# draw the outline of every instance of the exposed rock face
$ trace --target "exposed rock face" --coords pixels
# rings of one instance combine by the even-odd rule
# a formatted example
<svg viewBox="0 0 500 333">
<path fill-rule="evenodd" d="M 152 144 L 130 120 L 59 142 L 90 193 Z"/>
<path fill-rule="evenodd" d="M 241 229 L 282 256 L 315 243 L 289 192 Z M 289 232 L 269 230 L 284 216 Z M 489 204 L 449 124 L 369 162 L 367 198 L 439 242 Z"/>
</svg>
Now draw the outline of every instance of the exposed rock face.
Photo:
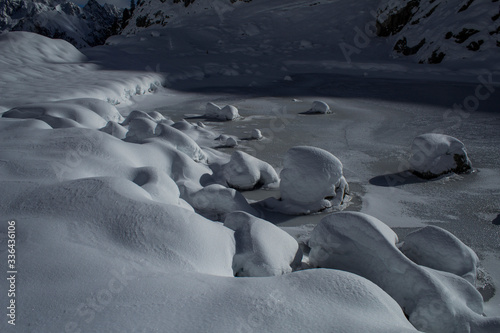
<svg viewBox="0 0 500 333">
<path fill-rule="evenodd" d="M 96 0 L 91 0 L 82 8 L 71 2 L 64 0 L 1 0 L 0 5 L 0 31 L 23 31 L 34 32 L 52 38 L 64 39 L 79 48 L 104 44 L 105 40 L 110 36 L 118 32 L 119 21 L 122 15 L 121 10 L 110 4 L 100 5 Z"/>
<path fill-rule="evenodd" d="M 395 56 L 414 56 L 419 63 L 435 64 L 449 60 L 469 58 L 477 56 L 477 52 L 490 52 L 500 45 L 500 8 L 498 0 L 485 1 L 469 0 L 454 1 L 436 0 L 410 0 L 396 1 L 388 0 L 381 4 L 377 12 L 377 35 L 381 37 L 387 37 L 393 40 L 393 50 Z"/>
</svg>

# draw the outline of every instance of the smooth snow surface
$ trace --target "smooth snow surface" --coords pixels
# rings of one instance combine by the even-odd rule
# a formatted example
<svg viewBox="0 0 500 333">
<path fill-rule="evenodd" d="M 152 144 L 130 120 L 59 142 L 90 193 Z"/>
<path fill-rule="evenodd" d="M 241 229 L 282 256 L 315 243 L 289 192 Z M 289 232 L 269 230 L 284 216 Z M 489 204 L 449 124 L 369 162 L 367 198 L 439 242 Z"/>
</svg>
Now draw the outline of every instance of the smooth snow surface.
<svg viewBox="0 0 500 333">
<path fill-rule="evenodd" d="M 2 56 L 0 60 L 0 90 L 2 94 L 0 101 L 0 112 L 16 106 L 35 102 L 39 103 L 80 98 L 95 98 L 116 104 L 128 102 L 130 96 L 149 93 L 160 87 L 163 79 L 160 75 L 153 73 L 143 73 L 128 71 L 121 72 L 101 70 L 95 65 L 88 62 L 85 56 L 69 43 L 62 40 L 55 40 L 32 33 L 24 32 L 8 32 L 0 35 L 0 50 L 2 50 Z"/>
</svg>

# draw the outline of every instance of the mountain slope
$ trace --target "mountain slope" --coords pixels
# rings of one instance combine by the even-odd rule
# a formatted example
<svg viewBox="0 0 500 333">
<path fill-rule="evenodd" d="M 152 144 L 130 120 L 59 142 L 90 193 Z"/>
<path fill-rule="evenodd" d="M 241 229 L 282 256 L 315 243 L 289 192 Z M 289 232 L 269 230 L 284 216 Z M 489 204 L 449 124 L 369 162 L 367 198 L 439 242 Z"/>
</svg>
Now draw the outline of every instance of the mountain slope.
<svg viewBox="0 0 500 333">
<path fill-rule="evenodd" d="M 493 53 L 497 54 L 500 49 L 500 4 L 498 0 L 465 0 L 457 1 L 435 0 L 407 0 L 403 1 L 385 1 L 378 7 L 377 36 L 388 37 L 393 47 L 393 56 L 409 56 L 421 63 L 439 63 L 443 61 L 471 58 L 478 60 L 484 59 L 486 55 Z"/>
<path fill-rule="evenodd" d="M 112 5 L 106 4 L 102 6 L 94 0 L 90 0 L 85 7 L 82 8 L 71 2 L 63 0 L 3 0 L 0 4 L 0 31 L 23 31 L 34 32 L 52 38 L 60 38 L 68 41 L 78 48 L 99 45 L 103 44 L 108 37 L 116 32 L 116 27 L 121 16 L 121 11 Z"/>
<path fill-rule="evenodd" d="M 358 56 L 361 52 L 365 62 L 378 58 L 387 60 L 410 55 L 409 61 L 416 63 L 436 63 L 467 59 L 473 62 L 480 62 L 498 57 L 500 53 L 500 35 L 499 0 L 464 0 L 458 1 L 436 0 L 407 0 L 401 1 L 383 0 L 378 3 L 363 0 L 354 2 L 333 0 L 309 1 L 216 0 L 210 2 L 198 0 L 145 0 L 140 2 L 123 34 L 136 34 L 146 29 L 162 30 L 171 34 L 177 29 L 182 29 L 186 39 L 209 50 L 218 48 L 207 42 L 207 34 L 218 38 L 212 42 L 231 42 L 231 46 L 244 44 L 244 47 L 259 48 L 267 40 L 279 56 L 290 44 L 296 49 L 315 48 L 314 54 L 324 53 L 326 58 L 349 62 L 362 59 Z"/>
</svg>

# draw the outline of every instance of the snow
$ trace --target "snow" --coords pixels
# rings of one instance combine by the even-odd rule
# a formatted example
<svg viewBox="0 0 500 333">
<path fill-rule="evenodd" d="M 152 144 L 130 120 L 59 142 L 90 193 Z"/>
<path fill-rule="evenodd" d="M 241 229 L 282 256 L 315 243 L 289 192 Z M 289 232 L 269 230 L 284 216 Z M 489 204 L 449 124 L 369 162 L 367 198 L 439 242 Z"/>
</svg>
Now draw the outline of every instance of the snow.
<svg viewBox="0 0 500 333">
<path fill-rule="evenodd" d="M 153 137 L 155 134 L 157 123 L 147 118 L 139 117 L 131 120 L 128 124 L 128 130 L 126 134 L 126 142 L 143 143 L 147 139 Z"/>
<path fill-rule="evenodd" d="M 119 139 L 123 139 L 127 136 L 128 129 L 124 127 L 118 123 L 113 121 L 110 121 L 106 124 L 107 125 L 99 130 L 103 132 L 111 135 Z"/>
<path fill-rule="evenodd" d="M 181 152 L 185 154 L 191 158 L 195 161 L 203 161 L 207 159 L 206 155 L 201 149 L 196 142 L 187 135 L 173 127 L 170 125 L 161 123 L 155 126 L 154 134 L 176 149 Z"/>
<path fill-rule="evenodd" d="M 452 273 L 462 277 L 474 285 L 476 280 L 477 270 L 479 259 L 474 251 L 467 246 L 451 233 L 443 229 L 436 226 L 427 226 L 411 233 L 405 237 L 401 250 L 407 257 L 417 264 L 443 271 Z"/>
<path fill-rule="evenodd" d="M 345 270 L 364 277 L 375 283 L 395 299 L 403 309 L 416 329 L 427 332 L 456 332 L 470 329 L 475 332 L 493 332 L 500 329 L 500 318 L 483 318 L 483 300 L 478 291 L 466 280 L 453 274 L 417 265 L 404 256 L 396 246 L 397 236 L 388 226 L 378 219 L 362 213 L 352 212 L 339 212 L 323 218 L 313 232 L 309 242 L 311 249 L 309 256 L 310 263 L 314 266 Z M 439 247 L 432 248 L 432 243 L 426 245 L 433 250 L 435 256 L 440 256 Z"/>
<path fill-rule="evenodd" d="M 306 111 L 306 113 L 314 113 L 325 114 L 332 113 L 328 104 L 322 101 L 314 101 L 310 109 L 311 110 Z"/>
<path fill-rule="evenodd" d="M 221 220 L 228 214 L 234 211 L 244 211 L 253 214 L 257 214 L 255 210 L 250 206 L 244 196 L 240 193 L 233 189 L 228 188 L 218 184 L 211 184 L 204 187 L 198 186 L 192 182 L 185 181 L 178 182 L 181 192 L 181 197 L 187 201 L 194 209 L 202 215 L 214 220 Z"/>
<path fill-rule="evenodd" d="M 217 119 L 225 121 L 230 121 L 240 117 L 239 114 L 238 110 L 235 106 L 229 105 L 227 105 L 222 108 L 221 108 L 217 105 L 211 102 L 209 102 L 206 106 L 206 110 L 205 117 Z"/>
<path fill-rule="evenodd" d="M 433 66 L 415 64 L 416 57 L 392 59 L 392 40 L 359 35 L 380 5 L 369 0 L 308 2 L 288 0 L 219 1 L 172 4 L 155 19 L 169 18 L 148 28 L 134 26 L 139 15 L 151 17 L 166 5 L 156 0 L 147 0 L 136 11 L 127 32 L 134 34 L 111 37 L 105 46 L 82 50 L 89 60 L 67 43 L 24 33 L 11 33 L 0 36 L 0 112 L 22 108 L 22 118 L 0 117 L 0 217 L 17 221 L 19 282 L 17 327 L 20 331 L 117 332 L 229 332 L 248 331 L 291 332 L 441 332 L 454 331 L 498 332 L 499 324 L 496 294 L 485 305 L 471 283 L 456 274 L 473 271 L 474 258 L 459 241 L 441 231 L 439 241 L 419 240 L 433 256 L 433 269 L 411 261 L 396 247 L 397 237 L 431 223 L 449 230 L 484 259 L 477 269 L 491 275 L 491 288 L 498 288 L 498 226 L 491 224 L 500 211 L 497 94 L 498 48 L 488 48 L 471 56 L 461 51 L 454 54 L 455 61 Z M 408 173 L 408 143 L 421 133 L 440 132 L 463 140 L 477 171 L 467 176 L 447 175 L 429 183 Z M 244 186 L 261 183 L 266 172 L 277 178 L 270 169 L 280 171 L 285 187 L 241 191 L 227 186 L 224 170 Z M 244 116 L 231 121 L 203 116 L 206 102 L 238 106 Z M 335 117 L 310 117 L 302 114 L 316 100 L 335 107 Z M 480 105 L 466 116 L 449 108 L 480 91 Z M 357 46 L 349 61 L 339 46 L 342 42 Z M 353 213 L 325 215 L 336 209 L 369 212 L 373 218 Z M 258 128 L 265 137 L 252 141 L 252 130 Z M 11 330 L 6 321 L 0 321 L 0 332 Z M 97 109 L 74 102 L 88 99 Z M 293 225 L 293 240 L 282 232 Z M 108 118 L 117 111 L 129 119 Z M 0 245 L 6 243 L 5 229 L 0 231 Z M 1 279 L 0 290 L 8 290 L 7 279 Z M 267 277 L 233 277 L 248 273 Z M 299 248 L 305 252 L 298 264 Z M 479 3 L 469 7 L 478 13 Z M 228 149 L 226 142 L 239 144 Z M 294 81 L 282 80 L 288 74 Z"/>
<path fill-rule="evenodd" d="M 258 129 L 253 129 L 251 134 L 251 138 L 255 140 L 259 140 L 263 138 L 263 136 L 260 130 Z"/>
<path fill-rule="evenodd" d="M 338 208 L 343 204 L 344 197 L 348 192 L 348 185 L 343 175 L 343 166 L 339 159 L 329 152 L 319 148 L 307 146 L 297 146 L 288 150 L 284 158 L 283 168 L 280 174 L 280 191 L 281 197 L 280 201 L 270 200 L 267 203 L 268 207 L 290 214 L 307 214 L 316 212 L 324 209 L 333 207 Z"/>
<path fill-rule="evenodd" d="M 81 98 L 91 98 L 109 102 L 113 104 L 128 103 L 131 96 L 153 92 L 159 88 L 163 79 L 161 75 L 154 73 L 150 73 L 127 71 L 120 72 L 101 69 L 94 64 L 88 62 L 83 54 L 66 41 L 50 39 L 36 34 L 25 32 L 9 32 L 0 35 L 0 48 L 2 52 L 2 58 L 0 62 L 0 88 L 2 95 L 0 102 L 0 112 L 25 104 L 50 102 Z"/>
<path fill-rule="evenodd" d="M 235 151 L 231 156 L 230 161 L 226 164 L 222 166 L 222 176 L 228 186 L 240 190 L 251 190 L 260 187 L 268 188 L 269 187 L 276 187 L 279 182 L 279 179 L 277 174 L 273 167 L 267 163 L 256 158 L 246 153 L 239 151 Z"/>
<path fill-rule="evenodd" d="M 419 136 L 414 139 L 411 148 L 412 155 L 409 161 L 412 171 L 419 176 L 423 178 L 435 178 L 441 175 L 452 172 L 459 173 L 464 173 L 470 171 L 472 167 L 465 148 L 464 144 L 456 138 L 447 135 L 432 133 L 427 133 Z"/>
<path fill-rule="evenodd" d="M 247 213 L 241 212 L 235 212 L 225 216 L 224 225 L 235 232 L 236 252 L 233 262 L 233 270 L 235 276 L 247 277 L 272 276 L 291 273 L 293 268 L 300 266 L 302 255 L 301 251 L 296 240 L 285 232 L 267 221 L 255 217 Z"/>
</svg>

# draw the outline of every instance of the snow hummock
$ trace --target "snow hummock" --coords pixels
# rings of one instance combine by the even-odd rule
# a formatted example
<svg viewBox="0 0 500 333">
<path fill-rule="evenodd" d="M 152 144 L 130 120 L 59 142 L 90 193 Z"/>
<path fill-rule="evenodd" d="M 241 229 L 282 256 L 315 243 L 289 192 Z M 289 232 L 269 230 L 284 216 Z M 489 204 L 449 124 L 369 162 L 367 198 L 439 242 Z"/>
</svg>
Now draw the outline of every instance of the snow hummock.
<svg viewBox="0 0 500 333">
<path fill-rule="evenodd" d="M 326 102 L 320 101 L 314 101 L 311 107 L 306 113 L 326 114 L 332 113 L 332 112 L 329 106 Z"/>
<path fill-rule="evenodd" d="M 423 178 L 435 178 L 441 175 L 452 172 L 457 173 L 463 173 L 471 171 L 471 163 L 468 157 L 464 144 L 456 138 L 447 135 L 432 133 L 426 133 L 415 138 L 412 144 L 411 149 L 412 156 L 409 160 L 412 172 Z"/>
<path fill-rule="evenodd" d="M 185 154 L 197 162 L 206 160 L 207 156 L 194 140 L 186 134 L 170 125 L 163 123 L 161 123 L 156 126 L 154 134 L 159 138 L 163 139 L 167 144 L 171 145 L 181 152 Z"/>
<path fill-rule="evenodd" d="M 251 190 L 260 187 L 268 188 L 269 187 L 276 187 L 279 182 L 279 178 L 278 175 L 273 167 L 267 163 L 241 151 L 235 151 L 231 156 L 230 161 L 226 164 L 222 166 L 222 176 L 229 187 L 230 187 L 240 190 Z"/>
<path fill-rule="evenodd" d="M 417 265 L 402 254 L 396 246 L 397 236 L 387 225 L 372 216 L 355 212 L 340 212 L 325 216 L 313 231 L 309 243 L 311 250 L 309 256 L 310 264 L 316 267 L 324 267 L 345 270 L 367 278 L 378 285 L 396 300 L 408 316 L 411 323 L 420 331 L 441 333 L 466 331 L 475 332 L 497 332 L 500 328 L 500 318 L 483 318 L 483 299 L 477 290 L 466 280 L 454 274 Z M 436 248 L 435 256 L 440 256 L 439 248 Z"/>
<path fill-rule="evenodd" d="M 44 121 L 53 128 L 72 127 L 100 128 L 106 125 L 108 121 L 120 122 L 124 119 L 114 106 L 106 102 L 94 99 L 87 98 L 85 99 L 78 99 L 37 104 L 36 106 L 30 105 L 19 106 L 3 113 L 2 116 L 9 118 L 32 119 L 39 119 Z"/>
<path fill-rule="evenodd" d="M 230 105 L 226 105 L 226 106 L 222 108 L 215 104 L 216 103 L 209 102 L 206 106 L 206 110 L 205 117 L 217 119 L 227 121 L 233 120 L 240 117 L 238 110 L 235 106 Z"/>
<path fill-rule="evenodd" d="M 235 212 L 225 216 L 224 225 L 235 232 L 236 253 L 233 259 L 233 270 L 235 276 L 271 276 L 289 273 L 300 265 L 302 257 L 302 253 L 296 240 L 287 233 L 269 222 L 255 217 L 247 213 L 241 212 Z"/>
<path fill-rule="evenodd" d="M 129 130 L 118 123 L 113 121 L 110 121 L 106 124 L 107 125 L 99 130 L 103 132 L 111 135 L 119 139 L 125 139 L 128 131 Z"/>
<path fill-rule="evenodd" d="M 262 132 L 258 129 L 253 129 L 251 133 L 251 138 L 255 140 L 259 140 L 263 138 Z"/>
<path fill-rule="evenodd" d="M 143 117 L 134 118 L 128 122 L 128 131 L 126 135 L 126 141 L 130 142 L 139 143 L 143 143 L 145 139 L 151 138 L 155 135 L 155 131 L 157 126 L 157 123 L 150 119 Z"/>
<path fill-rule="evenodd" d="M 475 285 L 478 264 L 479 260 L 475 252 L 463 243 L 451 233 L 437 226 L 428 226 L 408 234 L 405 238 L 401 250 L 407 257 L 417 264 L 429 267 L 438 270 L 452 273 L 462 277 Z"/>
<path fill-rule="evenodd" d="M 281 199 L 278 201 L 271 198 L 265 202 L 268 207 L 289 214 L 308 214 L 329 208 L 340 208 L 344 201 L 345 196 L 348 192 L 349 187 L 343 175 L 343 166 L 339 159 L 329 152 L 320 148 L 307 146 L 297 146 L 288 150 L 284 158 L 283 168 L 280 174 L 280 187 Z"/>
</svg>

